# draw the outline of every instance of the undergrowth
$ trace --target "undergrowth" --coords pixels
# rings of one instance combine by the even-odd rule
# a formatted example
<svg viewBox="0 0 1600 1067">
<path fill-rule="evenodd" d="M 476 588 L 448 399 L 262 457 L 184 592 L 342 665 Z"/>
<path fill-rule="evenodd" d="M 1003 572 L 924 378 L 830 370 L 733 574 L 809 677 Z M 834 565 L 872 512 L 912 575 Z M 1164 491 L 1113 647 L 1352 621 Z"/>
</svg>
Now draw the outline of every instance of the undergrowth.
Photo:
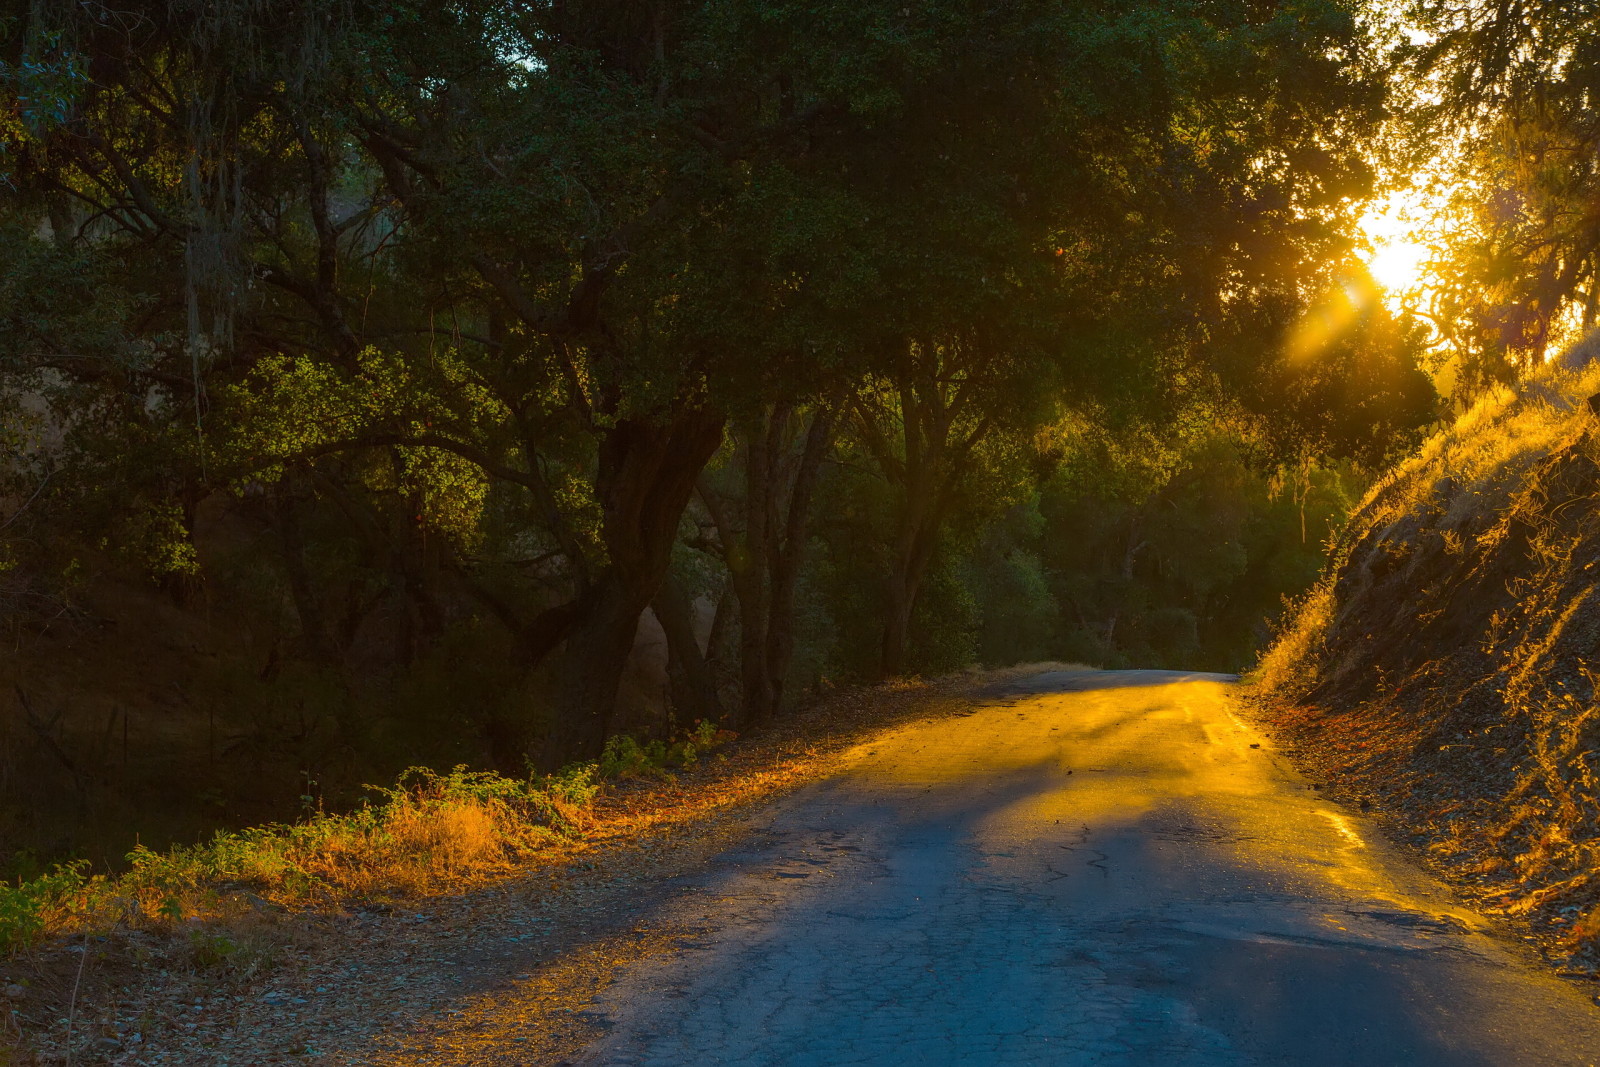
<svg viewBox="0 0 1600 1067">
<path fill-rule="evenodd" d="M 693 767 L 700 754 L 733 737 L 732 733 L 718 729 L 716 724 L 701 719 L 683 740 L 670 744 L 656 739 L 642 744 L 629 735 L 616 735 L 607 740 L 596 772 L 602 778 L 615 778 L 659 776 L 670 773 L 670 767 Z"/>
<path fill-rule="evenodd" d="M 139 846 L 127 856 L 129 869 L 119 874 L 94 873 L 86 860 L 59 864 L 47 873 L 0 886 L 0 951 L 13 952 L 52 935 L 78 931 L 169 926 L 197 917 L 376 902 L 462 888 L 510 872 L 535 853 L 580 837 L 591 822 L 590 807 L 605 778 L 667 775 L 671 768 L 692 766 L 700 754 L 734 736 L 704 722 L 677 743 L 639 742 L 625 735 L 611 738 L 599 763 L 574 764 L 557 773 L 519 779 L 458 766 L 446 774 L 417 766 L 404 772 L 392 787 L 369 786 L 373 797 L 347 814 L 316 811 L 297 821 L 216 833 L 209 841 L 158 852 Z M 227 955 L 232 943 L 196 943 L 198 955 Z"/>
</svg>

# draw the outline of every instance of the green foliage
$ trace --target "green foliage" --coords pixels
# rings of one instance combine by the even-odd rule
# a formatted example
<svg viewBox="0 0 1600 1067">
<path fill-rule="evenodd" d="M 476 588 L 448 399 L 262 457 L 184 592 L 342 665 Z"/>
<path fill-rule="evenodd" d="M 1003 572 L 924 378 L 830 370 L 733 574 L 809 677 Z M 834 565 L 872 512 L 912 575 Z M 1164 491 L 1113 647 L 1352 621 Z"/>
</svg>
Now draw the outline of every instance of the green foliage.
<svg viewBox="0 0 1600 1067">
<path fill-rule="evenodd" d="M 98 893 L 104 883 L 103 879 L 85 874 L 87 863 L 75 862 L 57 866 L 51 872 L 13 884 L 0 884 L 0 951 L 12 952 L 30 945 L 45 931 L 48 918 L 65 907 Z"/>
<path fill-rule="evenodd" d="M 657 739 L 641 742 L 626 734 L 616 734 L 607 739 L 602 755 L 595 768 L 595 775 L 600 779 L 665 776 L 674 768 L 693 768 L 701 755 L 729 739 L 732 735 L 718 729 L 715 723 L 701 719 L 684 737 L 670 743 Z"/>
<path fill-rule="evenodd" d="M 1197 411 L 1169 433 L 1138 422 L 1117 426 L 1080 419 L 1065 421 L 1013 461 L 1012 478 L 1040 478 L 1037 494 L 1016 504 L 1001 496 L 990 508 L 964 510 L 949 527 L 914 611 L 908 663 L 919 672 L 945 671 L 976 660 L 990 666 L 1064 658 L 1114 666 L 1150 665 L 1225 670 L 1243 669 L 1266 640 L 1284 599 L 1311 587 L 1326 560 L 1327 549 L 1370 477 L 1349 461 L 1307 458 L 1264 467 L 1273 447 L 1248 417 L 1219 422 L 1213 411 Z M 847 677 L 872 677 L 881 632 L 882 594 L 898 502 L 891 487 L 857 469 L 840 467 L 825 480 L 807 611 L 822 615 L 806 630 L 821 673 Z"/>
<path fill-rule="evenodd" d="M 1241 670 L 1270 636 L 1270 625 L 1286 597 L 1299 595 L 1317 579 L 1329 545 L 1368 479 L 1350 464 L 1306 460 L 1266 475 L 1248 462 L 1253 439 L 1235 430 L 1198 426 L 1175 440 L 1148 434 L 1144 449 L 1125 450 L 1125 438 L 1081 437 L 1058 473 L 1046 485 L 1040 502 L 1045 524 L 1038 550 L 1062 614 L 1059 655 L 1114 666 L 1155 663 L 1172 667 Z"/>
<path fill-rule="evenodd" d="M 710 524 L 681 506 L 719 429 L 775 407 L 838 410 L 839 441 L 821 478 L 802 590 L 801 674 L 863 676 L 1047 655 L 1077 641 L 1114 657 L 1225 658 L 1212 635 L 1255 625 L 1247 586 L 1295 588 L 1310 555 L 1276 551 L 1290 527 L 1262 471 L 1322 453 L 1375 457 L 1402 439 L 1418 407 L 1405 330 L 1375 320 L 1312 366 L 1264 359 L 1347 259 L 1349 217 L 1372 182 L 1362 134 L 1383 111 L 1383 73 L 1352 4 L 1133 3 L 720 0 L 663 6 L 401 2 L 379 6 L 225 4 L 209 19 L 184 4 L 148 7 L 136 40 L 78 7 L 47 4 L 8 23 L 0 73 L 0 132 L 17 194 L 0 207 L 0 396 L 27 396 L 38 417 L 0 416 L 0 499 L 39 499 L 0 529 L 4 605 L 37 604 L 41 629 L 80 593 L 151 579 L 177 604 L 202 600 L 240 634 L 236 648 L 178 688 L 241 722 L 235 755 L 292 775 L 337 759 L 357 768 L 480 759 L 486 743 L 503 769 L 579 716 L 604 724 L 633 622 L 674 553 L 693 595 L 725 588 L 722 564 L 688 567 L 673 540 L 705 542 Z M 323 878 L 298 857 L 379 825 L 313 819 L 185 858 L 203 875 L 252 862 L 273 879 Z M 1149 427 L 1241 392 L 1259 400 L 1256 423 L 1221 445 Z M 693 760 L 703 741 L 616 740 L 601 757 L 604 773 L 639 773 Z M 556 817 L 460 780 L 450 801 L 524 820 Z M 1038 440 L 1068 415 L 1107 428 L 1094 444 Z M 567 699 L 542 703 L 530 695 L 555 674 Z"/>
<path fill-rule="evenodd" d="M 126 330 L 130 314 L 147 309 L 138 288 L 118 272 L 111 256 L 104 249 L 82 244 L 67 245 L 45 239 L 16 214 L 0 215 L 0 372 L 27 373 L 49 364 L 40 355 L 55 353 L 71 354 L 74 360 L 63 360 L 57 371 L 72 370 L 78 360 L 106 361 L 109 365 L 133 369 L 143 362 L 136 343 Z"/>
<path fill-rule="evenodd" d="M 1014 507 L 987 531 L 968 561 L 969 586 L 977 603 L 979 623 L 977 648 L 979 661 L 991 666 L 1050 659 L 1058 654 L 1058 636 L 1061 628 L 1060 607 L 1053 592 L 1040 555 L 1034 550 L 1047 530 L 1038 495 Z"/>
<path fill-rule="evenodd" d="M 225 933 L 196 930 L 189 933 L 189 955 L 194 966 L 201 971 L 228 967 L 236 961 L 241 952 L 241 947 L 236 940 Z"/>
<path fill-rule="evenodd" d="M 416 505 L 414 519 L 470 548 L 478 545 L 490 482 L 481 466 L 452 451 L 403 442 L 431 440 L 437 424 L 492 428 L 509 418 L 505 407 L 475 376 L 469 364 L 452 349 L 437 353 L 425 369 L 396 355 L 368 348 L 357 355 L 353 371 L 308 357 L 269 357 L 261 361 L 245 383 L 221 391 L 224 423 L 230 430 L 219 442 L 219 455 L 244 486 L 282 480 L 288 465 L 337 450 L 386 446 L 394 449 L 391 462 L 369 462 L 358 468 L 371 489 L 395 491 Z M 469 443 L 475 434 L 462 434 Z"/>
<path fill-rule="evenodd" d="M 117 551 L 151 577 L 157 579 L 198 577 L 200 572 L 198 556 L 182 512 L 175 503 L 163 501 L 135 509 L 125 528 L 124 537 L 116 547 Z"/>
<path fill-rule="evenodd" d="M 1593 100 L 1600 69 L 1592 5 L 1586 3 L 1454 4 L 1427 2 L 1408 9 L 1429 43 L 1411 50 L 1398 80 L 1410 97 L 1396 133 L 1405 150 L 1402 166 L 1416 166 L 1418 177 L 1444 195 L 1427 235 L 1432 251 L 1429 285 L 1419 297 L 1435 330 L 1441 376 L 1463 410 L 1487 390 L 1537 371 L 1548 355 L 1563 349 L 1596 324 L 1600 239 L 1590 208 L 1600 191 L 1600 178 L 1593 164 L 1600 137 Z"/>
<path fill-rule="evenodd" d="M 960 558 L 951 552 L 936 560 L 924 579 L 912 616 L 912 645 L 906 665 L 908 674 L 931 676 L 945 674 L 971 666 L 977 658 L 976 641 L 979 617 L 979 604 L 964 576 Z"/>
<path fill-rule="evenodd" d="M 26 136 L 37 136 L 67 120 L 89 81 L 83 56 L 71 49 L 60 32 L 40 34 L 14 64 L 0 62 L 0 83 L 16 104 L 14 115 L 17 126 L 9 129 L 0 126 L 0 134 L 8 135 L 0 143 L 0 149 L 19 142 Z"/>
<path fill-rule="evenodd" d="M 593 770 L 583 765 L 573 765 L 547 776 L 534 774 L 525 779 L 511 779 L 490 771 L 470 771 L 462 764 L 443 775 L 424 767 L 412 767 L 401 775 L 394 787 L 368 786 L 385 800 L 376 807 L 380 822 L 385 810 L 395 810 L 404 805 L 421 805 L 421 812 L 465 802 L 509 808 L 519 823 L 544 826 L 565 834 L 575 833 L 578 828 L 572 814 L 588 806 L 598 790 Z"/>
<path fill-rule="evenodd" d="M 1308 455 L 1341 457 L 1376 471 L 1420 444 L 1424 433 L 1441 416 L 1441 400 L 1425 367 L 1429 361 L 1427 329 L 1413 316 L 1391 314 L 1370 281 L 1352 271 L 1324 301 L 1321 311 L 1332 318 L 1319 329 L 1303 318 L 1289 334 L 1283 351 L 1276 359 L 1261 359 L 1256 337 L 1242 339 L 1249 347 L 1223 373 L 1236 375 L 1248 363 L 1236 392 L 1241 404 L 1259 421 L 1263 445 L 1277 462 L 1291 462 Z"/>
</svg>

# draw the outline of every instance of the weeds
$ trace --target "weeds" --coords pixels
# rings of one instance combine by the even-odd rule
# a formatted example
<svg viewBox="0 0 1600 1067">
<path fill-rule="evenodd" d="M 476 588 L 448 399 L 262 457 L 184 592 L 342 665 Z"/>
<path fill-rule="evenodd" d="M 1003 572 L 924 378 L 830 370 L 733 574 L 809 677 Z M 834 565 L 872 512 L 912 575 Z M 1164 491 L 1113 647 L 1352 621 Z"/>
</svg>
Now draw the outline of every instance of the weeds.
<svg viewBox="0 0 1600 1067">
<path fill-rule="evenodd" d="M 87 866 L 82 860 L 58 866 L 54 871 L 12 886 L 0 885 L 0 950 L 13 951 L 30 943 L 44 932 L 50 920 L 62 913 L 74 910 L 74 905 L 85 900 L 86 892 L 95 880 L 84 873 Z"/>
<path fill-rule="evenodd" d="M 658 740 L 652 740 L 642 745 L 631 736 L 619 734 L 607 740 L 598 767 L 598 775 L 603 778 L 654 777 L 667 776 L 674 767 L 688 768 L 694 766 L 700 754 L 733 737 L 731 733 L 720 730 L 708 720 L 700 720 L 686 738 L 670 745 Z"/>
<path fill-rule="evenodd" d="M 590 824 L 589 810 L 604 778 L 667 774 L 670 767 L 691 767 L 702 752 L 734 736 L 702 722 L 686 738 L 672 744 L 613 737 L 599 763 L 577 764 L 557 773 L 517 779 L 459 766 L 447 773 L 411 767 L 390 787 L 368 786 L 373 797 L 355 811 L 336 815 L 313 809 L 298 821 L 216 833 L 208 842 L 157 852 L 141 846 L 128 855 L 129 870 L 117 875 L 92 874 L 84 860 L 63 864 L 46 873 L 0 886 L 0 952 L 13 952 L 51 934 L 124 926 L 171 926 L 193 917 L 265 911 L 452 891 L 510 872 L 535 853 L 581 837 Z M 259 953 L 221 933 L 193 932 L 188 954 L 197 969 L 251 970 Z"/>
<path fill-rule="evenodd" d="M 1326 639 L 1337 607 L 1331 580 L 1326 576 L 1304 595 L 1286 603 L 1279 630 L 1273 642 L 1262 654 L 1253 673 L 1253 680 L 1268 690 L 1285 695 L 1297 695 L 1305 690 L 1316 677 L 1315 667 L 1319 659 L 1317 650 Z"/>
</svg>

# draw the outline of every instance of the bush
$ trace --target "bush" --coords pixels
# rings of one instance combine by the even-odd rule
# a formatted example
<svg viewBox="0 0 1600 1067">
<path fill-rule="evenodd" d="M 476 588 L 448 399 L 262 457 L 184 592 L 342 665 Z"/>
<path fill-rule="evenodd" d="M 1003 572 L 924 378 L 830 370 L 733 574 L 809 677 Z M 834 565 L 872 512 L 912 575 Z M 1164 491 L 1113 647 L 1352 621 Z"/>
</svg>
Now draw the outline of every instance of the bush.
<svg viewBox="0 0 1600 1067">
<path fill-rule="evenodd" d="M 687 768 L 694 766 L 700 754 L 733 737 L 732 733 L 718 729 L 715 723 L 700 719 L 684 739 L 671 744 L 655 739 L 642 744 L 629 735 L 617 735 L 607 740 L 596 773 L 601 778 L 623 778 L 647 776 L 666 776 L 673 767 Z"/>
<path fill-rule="evenodd" d="M 703 720 L 678 742 L 641 744 L 627 736 L 612 737 L 599 764 L 574 764 L 554 774 L 513 778 L 458 766 L 446 774 L 416 766 L 402 773 L 392 787 L 367 786 L 373 797 L 354 811 L 338 815 L 314 810 L 300 821 L 217 833 L 207 842 L 158 852 L 141 846 L 128 855 L 129 870 L 117 876 L 89 875 L 84 860 L 58 866 L 44 874 L 0 886 L 0 951 L 16 951 L 52 933 L 97 927 L 177 923 L 197 915 L 353 900 L 374 900 L 464 887 L 514 870 L 520 859 L 583 833 L 601 778 L 651 774 L 694 765 L 701 754 L 735 736 Z M 242 969 L 254 956 L 223 934 L 192 936 L 189 956 L 196 967 Z"/>
</svg>

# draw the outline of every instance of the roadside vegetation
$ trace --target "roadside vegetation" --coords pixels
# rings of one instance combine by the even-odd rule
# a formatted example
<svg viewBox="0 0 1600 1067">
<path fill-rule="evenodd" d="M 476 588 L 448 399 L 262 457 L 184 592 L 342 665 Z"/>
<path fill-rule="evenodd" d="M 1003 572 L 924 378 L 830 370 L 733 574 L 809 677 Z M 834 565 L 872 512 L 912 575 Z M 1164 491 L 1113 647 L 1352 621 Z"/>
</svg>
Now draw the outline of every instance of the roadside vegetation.
<svg viewBox="0 0 1600 1067">
<path fill-rule="evenodd" d="M 367 786 L 371 798 L 346 814 L 315 810 L 292 822 L 215 832 L 208 841 L 156 851 L 140 845 L 125 857 L 124 870 L 98 873 L 87 859 L 55 864 L 50 871 L 0 886 L 0 953 L 26 948 L 51 935 L 159 927 L 293 909 L 388 907 L 394 900 L 462 892 L 524 870 L 532 858 L 581 840 L 596 821 L 592 803 L 605 784 L 643 777 L 669 779 L 734 736 L 705 722 L 680 740 L 641 744 L 626 734 L 612 737 L 598 762 L 571 765 L 556 774 L 515 778 L 459 766 L 445 774 L 417 766 L 404 772 L 392 787 Z"/>
<path fill-rule="evenodd" d="M 1411 6 L 1407 30 L 1416 45 L 1398 72 L 1414 94 L 1400 124 L 1426 138 L 1410 180 L 1409 252 L 1419 261 L 1400 302 L 1431 333 L 1426 363 L 1455 416 L 1371 488 L 1340 536 L 1327 575 L 1299 604 L 1257 670 L 1258 686 L 1309 761 L 1335 786 L 1364 799 L 1432 853 L 1485 907 L 1528 918 L 1557 956 L 1592 974 L 1600 962 L 1600 794 L 1593 757 L 1597 750 L 1600 536 L 1595 504 L 1600 495 L 1600 339 L 1600 230 L 1594 226 L 1595 152 L 1600 140 L 1591 94 L 1599 66 L 1593 11 L 1563 4 L 1419 4 Z"/>
<path fill-rule="evenodd" d="M 551 779 L 520 780 L 459 768 L 443 776 L 421 768 L 405 774 L 395 787 L 376 790 L 379 799 L 345 815 L 315 813 L 298 822 L 216 833 L 209 842 L 157 852 L 141 847 L 128 855 L 125 874 L 91 874 L 88 861 L 61 864 L 49 873 L 0 889 L 0 944 L 9 950 L 29 945 L 44 935 L 125 925 L 135 928 L 154 922 L 177 923 L 225 910 L 381 901 L 388 897 L 470 887 L 484 877 L 512 871 L 528 854 L 580 832 L 595 790 L 592 767 L 581 767 Z"/>
<path fill-rule="evenodd" d="M 1376 485 L 1353 514 L 1327 578 L 1308 594 L 1256 671 L 1257 686 L 1308 758 L 1337 788 L 1377 803 L 1491 910 L 1530 917 L 1564 954 L 1592 966 L 1600 962 L 1600 785 L 1592 760 L 1600 748 L 1597 571 L 1600 566 L 1600 419 L 1586 401 L 1600 390 L 1595 344 L 1587 341 L 1513 386 L 1495 387 Z"/>
<path fill-rule="evenodd" d="M 0 954 L 0 987 L 12 1026 L 0 1049 L 26 1063 L 72 1049 L 75 1063 L 113 1062 L 145 1034 L 145 1049 L 195 1053 L 157 1040 L 179 1040 L 190 1001 L 230 1001 L 265 1024 L 304 978 L 308 965 L 341 971 L 352 957 L 381 956 L 423 942 L 520 943 L 538 959 L 548 958 L 567 936 L 605 922 L 620 900 L 657 891 L 662 878 L 689 870 L 749 835 L 749 821 L 763 803 L 836 770 L 857 746 L 896 724 L 964 712 L 986 692 L 1010 679 L 1078 665 L 1040 662 L 1002 671 L 965 672 L 940 679 L 843 688 L 737 739 L 704 731 L 677 741 L 675 755 L 621 742 L 611 747 L 615 759 L 552 779 L 507 778 L 485 773 L 419 774 L 375 794 L 373 804 L 349 816 L 312 813 L 294 823 L 220 835 L 208 844 L 137 856 L 135 871 L 91 881 L 79 871 L 37 877 L 6 898 L 7 953 Z M 558 969 L 549 978 L 551 1003 L 582 1003 L 594 979 L 573 980 Z M 551 1008 L 552 1041 L 565 1024 Z M 347 1001 L 338 1012 L 351 1022 Z"/>
<path fill-rule="evenodd" d="M 1417 642 L 1348 622 L 1352 606 L 1414 564 L 1380 546 L 1425 541 L 1468 570 L 1491 537 L 1564 559 L 1547 535 L 1583 509 L 1548 502 L 1582 481 L 1581 378 L 1561 378 L 1546 361 L 1600 316 L 1600 226 L 1595 225 L 1592 17 L 1568 5 L 1265 3 L 799 4 L 780 0 L 342 5 L 153 0 L 119 8 L 46 1 L 0 21 L 0 868 L 20 929 L 55 909 L 185 915 L 230 879 L 265 900 L 444 882 L 577 831 L 595 781 L 687 759 L 705 738 L 781 724 L 835 688 L 1041 659 L 1230 670 L 1253 662 L 1287 601 L 1302 608 L 1262 667 L 1270 686 L 1299 699 L 1371 694 L 1466 655 L 1452 641 L 1545 653 L 1522 623 L 1538 587 L 1423 604 L 1433 666 L 1377 662 Z M 1433 217 L 1379 241 L 1367 227 L 1380 201 L 1438 188 Z M 1582 792 L 1548 797 L 1571 837 L 1594 813 Z M 1530 882 L 1582 865 L 1552 843 Z M 1507 674 L 1505 700 L 1534 701 L 1539 684 Z M 1333 544 L 1341 569 L 1317 584 Z"/>
<path fill-rule="evenodd" d="M 1594 571 L 1600 564 L 1592 349 L 1570 345 L 1600 324 L 1596 19 L 1586 4 L 1325 0 L 937 3 L 746 0 L 263 4 L 247 0 L 39 1 L 0 19 L 0 949 L 70 933 L 440 893 L 504 876 L 602 835 L 622 782 L 686 773 L 731 736 L 792 731 L 841 691 L 893 694 L 923 678 L 1040 659 L 1230 671 L 1248 666 L 1312 760 L 1386 807 L 1502 907 L 1537 915 L 1576 952 L 1600 937 Z M 1370 229 L 1382 204 L 1433 197 L 1397 230 Z"/>
</svg>

